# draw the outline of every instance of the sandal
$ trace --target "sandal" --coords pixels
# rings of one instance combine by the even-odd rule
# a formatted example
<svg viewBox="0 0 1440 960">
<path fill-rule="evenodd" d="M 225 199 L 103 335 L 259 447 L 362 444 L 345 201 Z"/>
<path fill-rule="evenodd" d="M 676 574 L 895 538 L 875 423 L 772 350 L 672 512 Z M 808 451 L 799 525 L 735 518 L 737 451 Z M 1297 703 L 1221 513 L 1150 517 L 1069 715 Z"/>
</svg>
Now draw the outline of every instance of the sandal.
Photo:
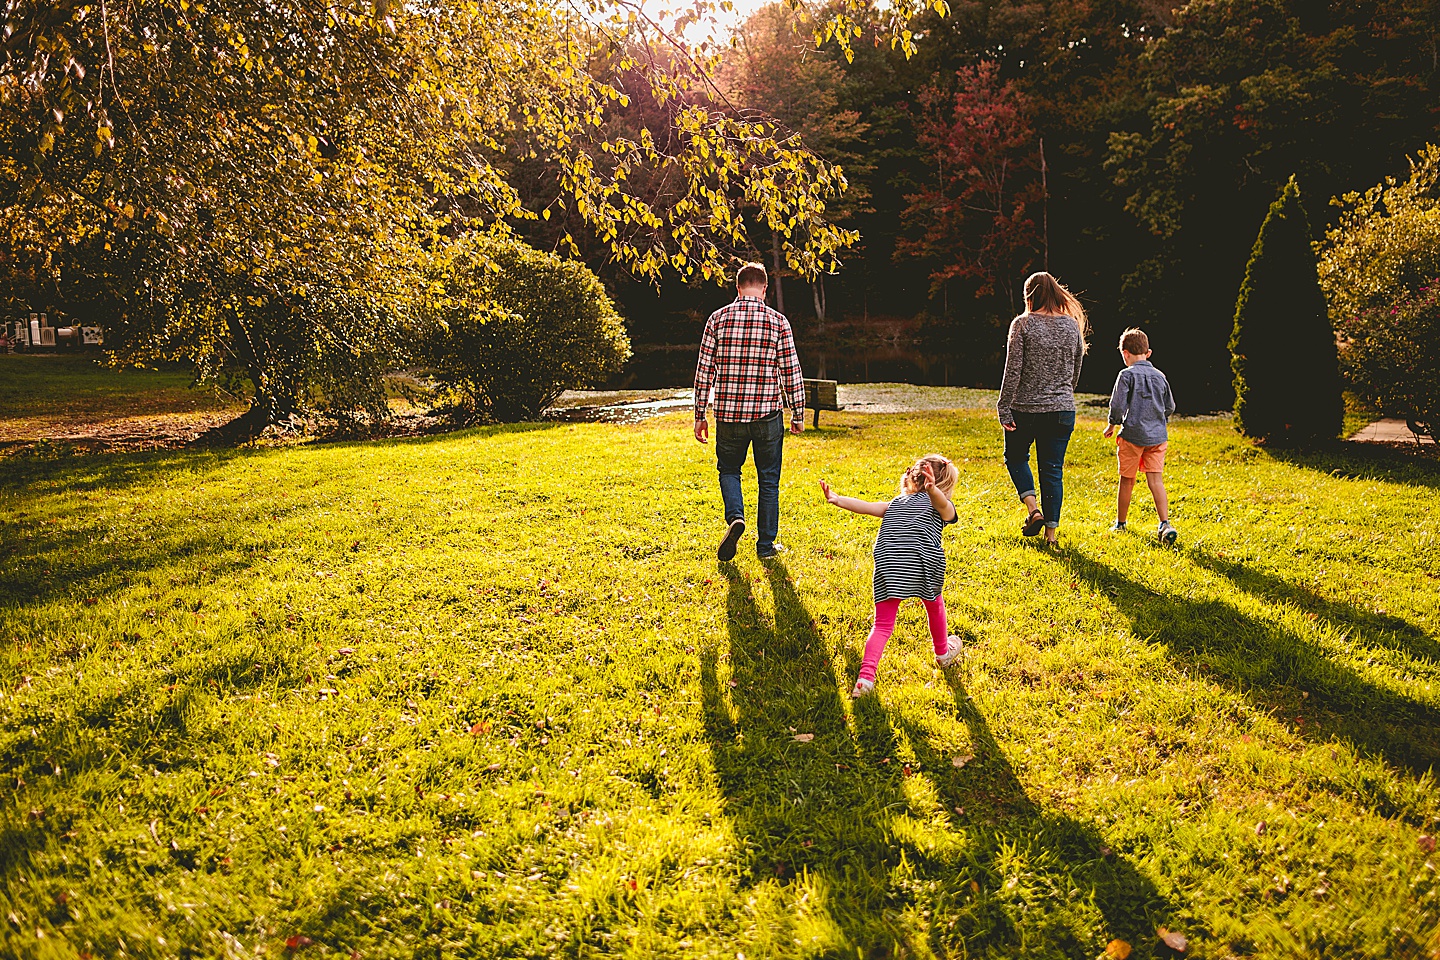
<svg viewBox="0 0 1440 960">
<path fill-rule="evenodd" d="M 1044 518 L 1042 513 L 1039 509 L 1032 511 L 1022 526 L 1022 535 L 1028 537 L 1036 535 L 1044 525 Z"/>
</svg>

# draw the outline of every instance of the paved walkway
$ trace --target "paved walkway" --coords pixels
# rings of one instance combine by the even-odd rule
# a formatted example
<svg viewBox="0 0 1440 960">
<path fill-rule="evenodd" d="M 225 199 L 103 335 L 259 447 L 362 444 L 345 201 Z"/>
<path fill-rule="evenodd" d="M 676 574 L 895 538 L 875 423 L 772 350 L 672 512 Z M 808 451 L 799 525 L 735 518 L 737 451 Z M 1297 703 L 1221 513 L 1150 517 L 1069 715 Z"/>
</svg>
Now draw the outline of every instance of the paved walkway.
<svg viewBox="0 0 1440 960">
<path fill-rule="evenodd" d="M 1387 418 L 1373 422 L 1348 438 L 1350 441 L 1382 443 L 1435 443 L 1434 439 L 1417 435 L 1410 430 L 1405 421 L 1400 419 Z"/>
</svg>

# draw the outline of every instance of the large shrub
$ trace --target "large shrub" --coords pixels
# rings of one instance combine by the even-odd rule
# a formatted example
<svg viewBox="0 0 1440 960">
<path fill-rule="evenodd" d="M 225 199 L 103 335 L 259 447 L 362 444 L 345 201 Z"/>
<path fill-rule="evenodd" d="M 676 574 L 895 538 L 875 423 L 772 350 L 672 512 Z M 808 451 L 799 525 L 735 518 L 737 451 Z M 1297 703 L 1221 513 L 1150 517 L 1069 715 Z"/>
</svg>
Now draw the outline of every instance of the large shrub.
<svg viewBox="0 0 1440 960">
<path fill-rule="evenodd" d="M 1308 220 L 1293 176 L 1269 209 L 1253 248 L 1238 298 L 1230 346 L 1236 398 L 1234 412 L 1237 427 L 1247 436 L 1274 441 L 1299 442 L 1336 438 L 1344 416 L 1335 337 L 1319 282 Z"/>
<path fill-rule="evenodd" d="M 565 390 L 595 386 L 620 368 L 630 354 L 630 344 L 621 319 L 598 277 L 583 264 L 540 251 L 514 240 L 486 238 L 464 244 L 445 280 L 447 306 L 427 352 L 436 370 L 451 386 L 463 411 L 472 419 L 496 422 L 516 422 L 535 418 Z"/>
<path fill-rule="evenodd" d="M 1385 415 L 1405 419 L 1415 431 L 1440 439 L 1440 278 L 1418 286 L 1415 293 L 1404 295 L 1391 304 L 1367 307 L 1339 322 L 1345 343 L 1341 354 L 1353 389 L 1362 400 Z"/>
<path fill-rule="evenodd" d="M 1420 431 L 1435 436 L 1440 426 L 1440 279 L 1440 180 L 1440 146 L 1429 145 L 1410 161 L 1410 175 L 1403 181 L 1391 177 L 1362 194 L 1353 192 L 1340 199 L 1341 214 L 1320 248 L 1320 278 L 1336 327 L 1342 332 L 1341 355 L 1344 372 L 1358 395 L 1383 414 L 1404 418 Z"/>
<path fill-rule="evenodd" d="M 1440 145 L 1429 145 L 1410 161 L 1410 174 L 1403 182 L 1391 177 L 1362 193 L 1348 193 L 1337 201 L 1340 212 L 1334 227 L 1327 231 L 1319 256 L 1320 280 L 1336 324 L 1369 308 L 1388 307 L 1440 274 Z"/>
</svg>

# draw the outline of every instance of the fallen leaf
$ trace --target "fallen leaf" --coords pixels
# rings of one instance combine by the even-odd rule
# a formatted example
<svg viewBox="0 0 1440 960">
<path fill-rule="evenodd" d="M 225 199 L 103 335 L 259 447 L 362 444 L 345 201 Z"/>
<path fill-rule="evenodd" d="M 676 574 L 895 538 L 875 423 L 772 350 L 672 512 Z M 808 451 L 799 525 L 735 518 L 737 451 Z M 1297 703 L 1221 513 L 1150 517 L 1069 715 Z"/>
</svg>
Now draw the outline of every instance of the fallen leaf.
<svg viewBox="0 0 1440 960">
<path fill-rule="evenodd" d="M 1169 947 L 1178 952 L 1185 952 L 1188 945 L 1188 941 L 1186 937 L 1177 932 L 1171 931 L 1164 927 L 1160 927 L 1157 932 L 1161 940 Z"/>
<path fill-rule="evenodd" d="M 1427 853 L 1435 851 L 1436 846 L 1436 840 L 1434 836 L 1426 834 L 1419 837 L 1419 846 Z"/>
<path fill-rule="evenodd" d="M 1262 820 L 1256 824 L 1254 831 L 1256 836 L 1263 836 L 1267 830 L 1267 823 Z"/>
<path fill-rule="evenodd" d="M 286 940 L 286 948 L 290 950 L 297 950 L 313 943 L 311 939 L 302 935 L 293 935 Z"/>
<path fill-rule="evenodd" d="M 802 734 L 796 734 L 793 738 L 796 742 L 806 743 L 811 742 L 814 738 L 814 733 L 804 733 Z"/>
<path fill-rule="evenodd" d="M 481 721 L 471 725 L 470 732 L 473 735 L 481 735 L 489 733 L 492 728 L 492 724 L 488 721 Z"/>
<path fill-rule="evenodd" d="M 1116 939 L 1109 942 L 1102 957 L 1106 960 L 1125 960 L 1130 954 L 1133 948 L 1127 941 Z"/>
<path fill-rule="evenodd" d="M 954 808 L 957 814 L 964 815 L 964 807 L 956 805 Z"/>
<path fill-rule="evenodd" d="M 738 686 L 738 681 L 732 679 L 728 681 L 728 685 L 733 688 Z"/>
<path fill-rule="evenodd" d="M 963 756 L 956 756 L 952 758 L 952 763 L 955 768 L 963 768 L 966 764 L 974 759 L 974 755 L 967 755 Z"/>
<path fill-rule="evenodd" d="M 912 776 L 913 772 L 911 766 L 907 764 L 905 764 L 902 769 L 902 773 L 904 777 L 908 777 Z"/>
</svg>

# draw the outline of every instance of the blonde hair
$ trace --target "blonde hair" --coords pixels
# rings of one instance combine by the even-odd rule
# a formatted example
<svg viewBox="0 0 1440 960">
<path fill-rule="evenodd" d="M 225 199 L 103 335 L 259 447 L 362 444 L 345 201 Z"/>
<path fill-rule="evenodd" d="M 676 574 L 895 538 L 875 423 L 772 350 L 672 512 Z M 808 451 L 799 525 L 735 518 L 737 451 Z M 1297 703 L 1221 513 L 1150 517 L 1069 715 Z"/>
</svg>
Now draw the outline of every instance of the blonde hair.
<svg viewBox="0 0 1440 960">
<path fill-rule="evenodd" d="M 1027 312 L 1069 316 L 1075 322 L 1082 341 L 1082 351 L 1088 352 L 1089 321 L 1081 303 L 1068 289 L 1047 272 L 1041 271 L 1028 276 L 1024 286 L 1024 296 Z"/>
<path fill-rule="evenodd" d="M 935 486 L 948 498 L 952 497 L 953 490 L 959 475 L 958 467 L 951 461 L 938 453 L 923 455 L 919 460 L 902 475 L 899 486 L 899 493 L 903 496 L 921 491 L 921 466 L 928 462 L 932 470 Z"/>
</svg>

